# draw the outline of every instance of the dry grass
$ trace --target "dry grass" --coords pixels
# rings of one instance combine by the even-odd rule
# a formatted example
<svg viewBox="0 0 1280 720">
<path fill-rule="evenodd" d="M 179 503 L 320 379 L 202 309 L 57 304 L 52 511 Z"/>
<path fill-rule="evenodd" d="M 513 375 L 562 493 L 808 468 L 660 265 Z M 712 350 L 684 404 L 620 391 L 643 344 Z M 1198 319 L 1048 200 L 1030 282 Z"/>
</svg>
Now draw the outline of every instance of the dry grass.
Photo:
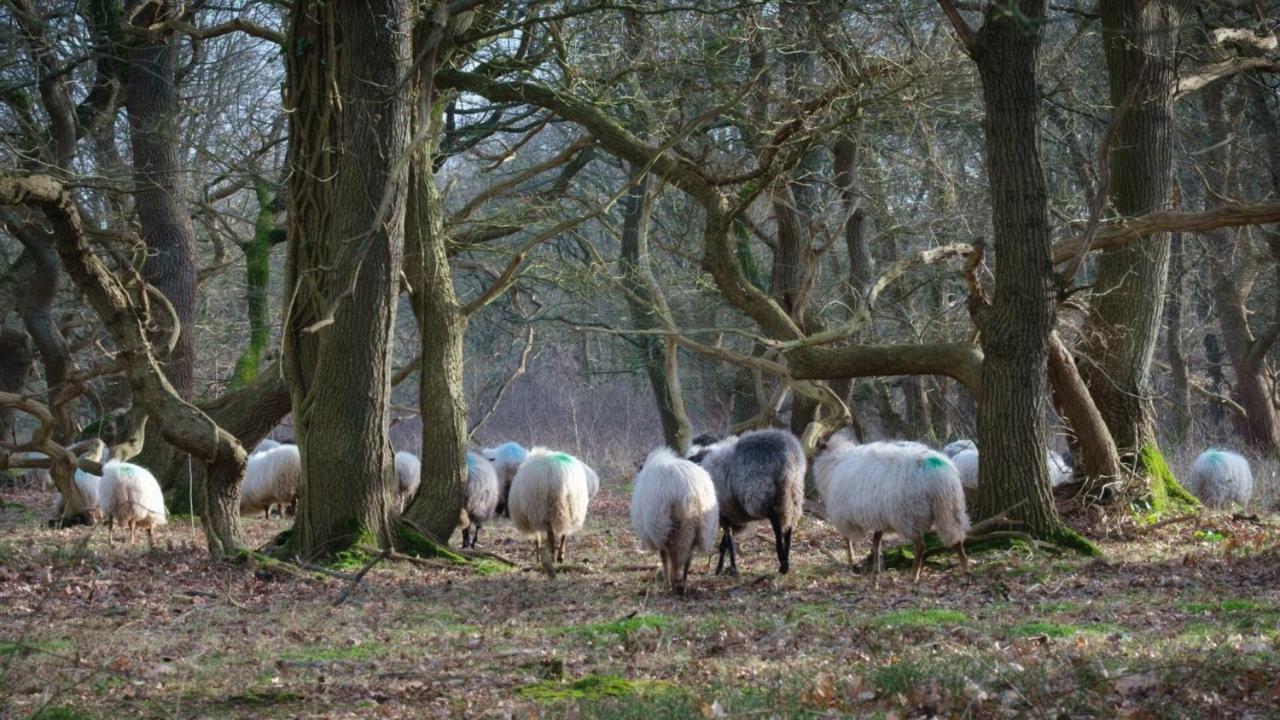
<svg viewBox="0 0 1280 720">
<path fill-rule="evenodd" d="M 583 536 L 570 543 L 570 569 L 553 582 L 530 570 L 533 555 L 502 520 L 484 532 L 481 545 L 524 564 L 512 572 L 490 572 L 496 567 L 435 569 L 388 561 L 375 567 L 345 605 L 330 607 L 346 583 L 316 574 L 284 579 L 252 568 L 209 562 L 199 539 L 182 519 L 163 529 L 161 546 L 107 549 L 102 529 L 51 531 L 40 526 L 48 499 L 32 489 L 6 495 L 0 526 L 0 717 L 409 717 L 516 716 L 624 717 L 968 716 L 1260 717 L 1277 713 L 1280 678 L 1280 527 L 1214 516 L 1162 528 L 1140 542 L 1107 542 L 1107 562 L 1046 558 L 1015 550 L 979 555 L 969 581 L 947 566 L 931 566 L 919 587 L 892 571 L 878 592 L 840 563 L 841 543 L 830 528 L 810 517 L 800 527 L 790 576 L 779 579 L 766 531 L 748 531 L 738 579 L 712 577 L 698 561 L 688 598 L 671 598 L 654 582 L 658 559 L 638 552 L 626 525 L 626 487 L 606 482 Z M 246 521 L 252 538 L 263 541 L 283 525 L 258 519 Z"/>
</svg>

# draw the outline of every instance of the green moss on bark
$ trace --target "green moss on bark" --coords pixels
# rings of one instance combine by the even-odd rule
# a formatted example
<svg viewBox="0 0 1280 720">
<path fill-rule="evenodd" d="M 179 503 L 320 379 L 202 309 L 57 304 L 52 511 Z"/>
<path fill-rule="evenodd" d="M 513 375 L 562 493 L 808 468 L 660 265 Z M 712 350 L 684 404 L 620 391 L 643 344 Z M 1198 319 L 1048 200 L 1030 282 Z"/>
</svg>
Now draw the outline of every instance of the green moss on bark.
<svg viewBox="0 0 1280 720">
<path fill-rule="evenodd" d="M 270 276 L 270 252 L 277 228 L 273 222 L 274 202 L 266 183 L 259 182 L 255 188 L 259 207 L 253 239 L 243 245 L 246 264 L 246 297 L 250 330 L 249 345 L 237 360 L 230 384 L 232 388 L 242 387 L 252 381 L 257 375 L 270 338 L 268 287 Z"/>
<path fill-rule="evenodd" d="M 429 538 L 405 522 L 396 521 L 394 526 L 393 535 L 396 549 L 404 553 L 426 558 L 440 558 L 454 563 L 463 564 L 469 563 L 468 559 L 451 551 L 444 545 Z"/>
<path fill-rule="evenodd" d="M 1191 510 L 1200 507 L 1200 502 L 1180 484 L 1168 466 L 1162 453 L 1157 445 L 1151 443 L 1143 446 L 1140 450 L 1139 457 L 1141 466 L 1138 470 L 1145 473 L 1149 479 L 1150 503 L 1150 510 L 1156 513 Z"/>
</svg>

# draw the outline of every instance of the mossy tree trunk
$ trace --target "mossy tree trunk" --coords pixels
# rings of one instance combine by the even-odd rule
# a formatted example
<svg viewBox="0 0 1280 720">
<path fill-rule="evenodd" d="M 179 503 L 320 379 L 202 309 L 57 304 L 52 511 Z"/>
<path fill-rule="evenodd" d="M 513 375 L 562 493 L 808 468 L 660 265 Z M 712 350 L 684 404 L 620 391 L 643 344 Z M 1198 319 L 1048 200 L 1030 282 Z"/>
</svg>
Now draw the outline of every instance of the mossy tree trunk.
<svg viewBox="0 0 1280 720">
<path fill-rule="evenodd" d="M 1182 16 L 1179 0 L 1102 0 L 1099 5 L 1103 23 L 1105 55 L 1115 127 L 1109 153 L 1108 204 L 1121 215 L 1134 216 L 1166 208 L 1172 192 L 1173 99 L 1177 42 Z M 1169 237 L 1163 234 L 1100 254 L 1089 313 L 1076 353 L 1081 372 L 1126 464 L 1134 466 L 1139 482 L 1147 479 L 1140 449 L 1156 442 L 1150 371 L 1160 327 L 1168 271 Z"/>
<path fill-rule="evenodd" d="M 359 4 L 301 0 L 292 11 L 287 62 L 287 105 L 290 124 L 286 288 L 285 368 L 291 391 L 294 426 L 304 468 L 296 525 L 285 550 L 306 558 L 330 556 L 361 542 L 389 546 L 395 480 L 388 424 L 394 315 L 402 261 L 411 103 L 399 85 L 410 69 L 409 0 L 383 0 Z"/>
<path fill-rule="evenodd" d="M 236 362 L 230 386 L 235 388 L 244 386 L 255 378 L 260 368 L 263 356 L 270 341 L 270 310 L 268 298 L 270 275 L 270 252 L 278 229 L 273 219 L 275 214 L 275 197 L 265 182 L 259 181 L 254 187 L 258 205 L 253 237 L 241 245 L 245 258 L 246 268 L 246 283 L 245 296 L 249 326 L 249 344 Z"/>
</svg>

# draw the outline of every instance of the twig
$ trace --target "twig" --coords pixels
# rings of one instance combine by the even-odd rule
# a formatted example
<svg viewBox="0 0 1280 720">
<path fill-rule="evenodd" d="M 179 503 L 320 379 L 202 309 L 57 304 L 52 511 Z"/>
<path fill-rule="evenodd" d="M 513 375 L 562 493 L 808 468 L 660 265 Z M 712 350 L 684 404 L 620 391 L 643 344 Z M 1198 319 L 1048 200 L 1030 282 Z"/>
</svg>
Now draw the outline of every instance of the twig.
<svg viewBox="0 0 1280 720">
<path fill-rule="evenodd" d="M 349 584 L 337 598 L 332 602 L 331 606 L 336 607 L 344 603 L 363 578 L 376 564 L 390 555 L 392 551 L 389 549 L 383 549 L 374 557 L 367 562 L 351 579 Z"/>
<path fill-rule="evenodd" d="M 1154 524 L 1140 528 L 1135 531 L 1135 535 L 1146 535 L 1160 528 L 1194 519 L 1200 517 L 1199 514 L 1189 514 L 1160 521 Z"/>
</svg>

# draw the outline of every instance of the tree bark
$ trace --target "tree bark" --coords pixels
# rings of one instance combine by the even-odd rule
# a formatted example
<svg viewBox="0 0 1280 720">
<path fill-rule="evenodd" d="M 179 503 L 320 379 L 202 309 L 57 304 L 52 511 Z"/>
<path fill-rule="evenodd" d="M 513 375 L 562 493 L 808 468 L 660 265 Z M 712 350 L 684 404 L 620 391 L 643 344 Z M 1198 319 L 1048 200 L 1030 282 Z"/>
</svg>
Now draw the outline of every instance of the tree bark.
<svg viewBox="0 0 1280 720">
<path fill-rule="evenodd" d="M 1170 402 L 1173 420 L 1169 438 L 1177 445 L 1190 439 L 1192 427 L 1188 368 L 1182 344 L 1184 299 L 1183 291 L 1184 256 L 1182 233 L 1173 233 L 1171 237 L 1169 278 L 1165 301 L 1166 329 L 1166 352 L 1170 366 Z"/>
<path fill-rule="evenodd" d="M 1255 283 L 1240 276 L 1254 277 L 1256 269 L 1242 266 L 1250 261 L 1247 245 L 1234 245 L 1229 238 L 1229 230 L 1219 229 L 1204 235 L 1208 250 L 1211 277 L 1210 290 L 1228 358 L 1236 377 L 1233 393 L 1235 401 L 1246 411 L 1243 417 L 1237 417 L 1238 431 L 1247 444 L 1267 455 L 1280 455 L 1280 421 L 1272 398 L 1274 390 L 1265 372 L 1265 356 L 1273 337 L 1256 337 L 1250 325 L 1247 305 L 1249 290 Z M 1210 151 L 1204 154 L 1206 167 L 1203 173 L 1205 210 L 1211 209 L 1234 195 L 1237 173 L 1232 164 L 1229 146 L 1235 143 L 1231 131 L 1241 118 L 1246 88 L 1227 79 L 1207 86 L 1202 95 L 1204 113 L 1207 120 Z M 1236 84 L 1236 111 L 1231 113 L 1227 107 L 1227 89 Z M 1273 310 L 1272 319 L 1280 315 Z"/>
<path fill-rule="evenodd" d="M 360 543 L 389 547 L 395 480 L 387 411 L 390 397 L 392 330 L 402 262 L 410 116 L 409 94 L 397 88 L 411 62 L 407 0 L 382 0 L 365 4 L 301 2 L 292 10 L 286 105 L 290 120 L 286 287 L 285 368 L 291 391 L 294 427 L 304 467 L 295 531 L 283 550 L 308 558 L 329 556 Z"/>
<path fill-rule="evenodd" d="M 1054 323 L 1055 297 L 1046 181 L 1040 148 L 1040 86 L 1036 75 L 1047 0 L 1018 0 L 1015 13 L 990 9 L 970 51 L 979 69 L 983 92 L 986 169 L 990 188 L 995 259 L 995 293 L 988 306 L 978 297 L 970 297 L 971 312 L 980 331 L 984 359 L 978 401 L 978 445 L 983 459 L 976 501 L 977 516 L 990 517 L 1008 510 L 1038 537 L 1055 539 L 1064 532 L 1054 504 L 1048 478 L 1045 419 L 1047 345 Z"/>
<path fill-rule="evenodd" d="M 258 209 L 253 236 L 242 245 L 246 263 L 245 296 L 249 326 L 249 344 L 237 360 L 231 382 L 231 388 L 244 386 L 257 376 L 264 354 L 270 341 L 270 308 L 268 300 L 268 289 L 270 278 L 270 254 L 276 229 L 273 219 L 275 212 L 275 199 L 266 183 L 259 180 L 254 189 L 258 204 Z"/>
<path fill-rule="evenodd" d="M 149 33 L 136 41 L 129 53 L 126 92 L 135 185 L 134 194 L 135 206 L 148 255 L 141 273 L 146 281 L 160 290 L 172 304 L 181 327 L 176 346 L 168 357 L 162 359 L 165 374 L 184 400 L 194 396 L 196 276 L 194 229 L 182 206 L 186 193 L 178 147 L 180 107 L 176 82 L 178 50 L 174 32 Z M 163 23 L 179 11 L 168 1 L 146 4 L 131 20 L 137 28 Z"/>
<path fill-rule="evenodd" d="M 1109 203 L 1121 216 L 1132 217 L 1164 208 L 1170 199 L 1172 187 L 1173 94 L 1176 79 L 1175 62 L 1181 14 L 1177 0 L 1102 0 L 1099 6 L 1103 22 L 1105 54 L 1116 130 L 1109 151 Z M 1103 252 L 1099 259 L 1089 315 L 1077 351 L 1083 376 L 1124 460 L 1141 466 L 1141 447 L 1155 444 L 1150 368 L 1159 331 L 1168 270 L 1169 238 L 1164 233 L 1120 249 Z"/>
<path fill-rule="evenodd" d="M 34 349 L 28 334 L 19 329 L 7 326 L 4 316 L 0 316 L 0 392 L 20 394 L 34 370 Z M 17 439 L 14 430 L 14 409 L 8 406 L 0 407 L 0 443 L 17 444 Z"/>
<path fill-rule="evenodd" d="M 1072 355 L 1059 337 L 1055 334 L 1050 337 L 1048 361 L 1049 380 L 1055 405 L 1060 415 L 1069 425 L 1073 436 L 1072 448 L 1076 457 L 1075 474 L 1085 479 L 1086 489 L 1092 491 L 1119 477 L 1121 470 L 1117 448 L 1076 367 Z"/>
</svg>

